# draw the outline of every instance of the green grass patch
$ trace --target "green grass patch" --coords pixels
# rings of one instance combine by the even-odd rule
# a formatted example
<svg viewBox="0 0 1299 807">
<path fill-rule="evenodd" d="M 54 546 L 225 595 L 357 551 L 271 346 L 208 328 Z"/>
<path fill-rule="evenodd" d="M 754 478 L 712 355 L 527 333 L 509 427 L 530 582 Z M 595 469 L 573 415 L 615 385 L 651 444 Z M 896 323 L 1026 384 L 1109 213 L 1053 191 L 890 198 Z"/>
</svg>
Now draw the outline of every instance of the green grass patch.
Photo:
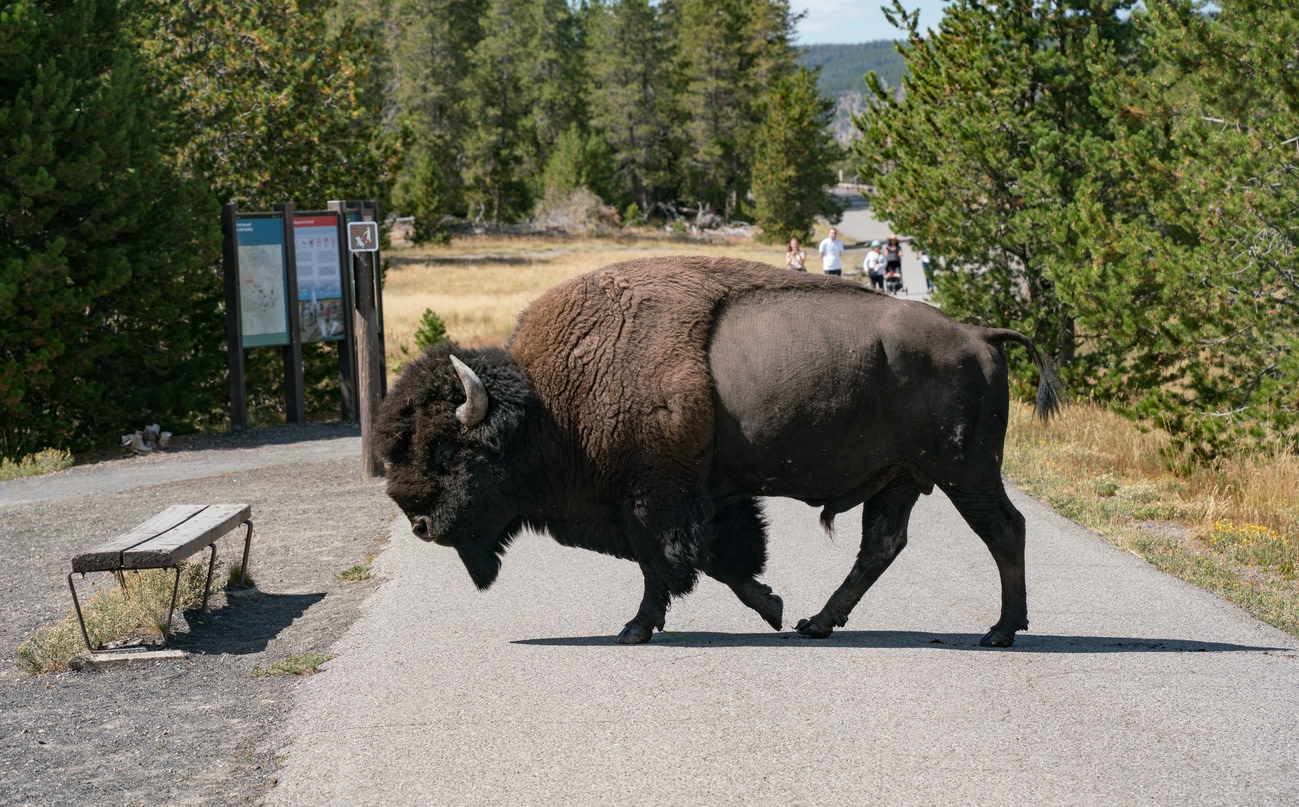
<svg viewBox="0 0 1299 807">
<path fill-rule="evenodd" d="M 373 576 L 372 565 L 378 553 L 367 556 L 363 562 L 352 566 L 336 574 L 335 579 L 344 582 L 359 582 L 370 580 Z"/>
<path fill-rule="evenodd" d="M 274 676 L 299 675 L 307 675 L 317 673 L 321 665 L 333 658 L 334 654 L 326 652 L 311 652 L 309 653 L 291 654 L 266 667 L 255 665 L 249 673 L 250 678 L 258 678 Z"/>
<path fill-rule="evenodd" d="M 370 564 L 357 564 L 346 569 L 334 575 L 336 579 L 345 582 L 361 582 L 372 578 L 372 570 Z"/>
<path fill-rule="evenodd" d="M 1289 580 L 1295 580 L 1296 545 L 1288 537 L 1265 525 L 1251 524 L 1238 524 L 1229 520 L 1216 520 L 1209 532 L 1207 542 L 1217 552 L 1232 562 L 1269 571 Z"/>
</svg>

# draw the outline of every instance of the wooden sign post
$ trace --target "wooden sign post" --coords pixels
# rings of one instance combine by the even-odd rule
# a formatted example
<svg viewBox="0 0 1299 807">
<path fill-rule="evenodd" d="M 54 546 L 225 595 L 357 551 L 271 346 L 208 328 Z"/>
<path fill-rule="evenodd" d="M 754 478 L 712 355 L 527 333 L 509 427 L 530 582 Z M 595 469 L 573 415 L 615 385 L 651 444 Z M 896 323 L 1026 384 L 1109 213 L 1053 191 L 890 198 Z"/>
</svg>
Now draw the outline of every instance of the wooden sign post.
<svg viewBox="0 0 1299 807">
<path fill-rule="evenodd" d="M 386 365 L 381 325 L 381 278 L 378 269 L 379 243 L 378 222 L 357 217 L 360 220 L 348 220 L 347 237 L 355 283 L 355 331 L 358 374 L 358 399 L 361 428 L 363 473 L 370 478 L 384 475 L 383 462 L 375 449 L 373 432 L 374 422 L 386 388 Z M 361 207 L 358 212 L 364 216 L 365 208 Z"/>
</svg>

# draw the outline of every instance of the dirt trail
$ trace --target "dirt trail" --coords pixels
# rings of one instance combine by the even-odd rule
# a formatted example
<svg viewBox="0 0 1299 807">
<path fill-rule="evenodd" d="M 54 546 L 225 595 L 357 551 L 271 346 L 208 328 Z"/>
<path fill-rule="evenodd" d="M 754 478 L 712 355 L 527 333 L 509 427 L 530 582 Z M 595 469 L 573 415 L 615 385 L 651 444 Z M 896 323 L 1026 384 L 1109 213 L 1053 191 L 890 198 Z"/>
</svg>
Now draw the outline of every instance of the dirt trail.
<svg viewBox="0 0 1299 807">
<path fill-rule="evenodd" d="M 260 800 L 274 783 L 287 715 L 299 680 L 276 677 L 249 678 L 253 666 L 265 667 L 291 653 L 325 651 L 354 622 L 361 602 L 378 584 L 339 582 L 335 575 L 378 550 L 397 511 L 383 493 L 381 481 L 361 477 L 359 431 L 342 423 L 284 427 L 192 440 L 169 452 L 78 467 L 40 478 L 0 483 L 0 550 L 7 562 L 0 569 L 0 638 L 10 663 L 0 666 L 0 804 L 234 803 Z M 12 664 L 15 649 L 31 631 L 62 616 L 71 606 L 65 579 L 73 553 L 130 528 L 172 503 L 250 502 L 256 529 L 250 567 L 261 594 L 229 601 L 216 595 L 209 613 L 181 617 L 171 646 L 190 652 L 188 660 L 139 663 L 105 670 L 27 677 Z M 236 558 L 242 538 L 232 534 L 218 545 L 221 558 Z"/>
</svg>

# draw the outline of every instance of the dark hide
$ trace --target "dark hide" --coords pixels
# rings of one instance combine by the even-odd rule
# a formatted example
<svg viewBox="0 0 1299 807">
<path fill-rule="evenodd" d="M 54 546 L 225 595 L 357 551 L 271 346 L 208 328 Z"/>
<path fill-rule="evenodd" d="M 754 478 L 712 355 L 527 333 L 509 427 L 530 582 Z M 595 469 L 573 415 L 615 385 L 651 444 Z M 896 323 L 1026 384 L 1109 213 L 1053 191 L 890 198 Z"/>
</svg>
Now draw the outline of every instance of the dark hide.
<svg viewBox="0 0 1299 807">
<path fill-rule="evenodd" d="M 479 351 L 475 356 L 475 369 L 492 390 L 491 417 L 475 429 L 467 431 L 455 418 L 455 404 L 465 396 L 460 382 L 450 369 L 449 356 L 454 346 L 443 343 L 410 364 L 383 403 L 376 431 L 379 451 L 389 464 L 387 492 L 411 519 L 414 531 L 422 538 L 455 547 L 475 584 L 485 590 L 496 578 L 504 549 L 522 527 L 523 514 L 496 507 L 498 500 L 515 498 L 519 487 L 535 469 L 523 468 L 502 461 L 529 430 L 529 425 L 542 416 L 537 399 L 520 368 L 500 349 Z"/>
<path fill-rule="evenodd" d="M 852 572 L 819 613 L 799 623 L 799 632 L 818 638 L 843 625 L 858 600 L 904 546 L 910 510 L 918 496 L 940 486 L 990 548 L 1002 577 L 1002 615 L 983 643 L 1005 646 L 1027 625 L 1023 563 L 1024 521 L 1006 497 L 999 477 L 1009 401 L 1002 343 L 1015 340 L 1027 348 L 1040 369 L 1039 412 L 1045 418 L 1058 406 L 1058 382 L 1031 342 L 1013 331 L 995 331 L 957 323 L 930 307 L 872 293 L 851 282 L 729 259 L 645 259 L 612 265 L 554 287 L 525 311 L 506 351 L 435 348 L 404 371 L 381 409 L 377 432 L 389 469 L 389 491 L 421 538 L 455 547 L 479 588 L 492 584 L 509 541 L 526 525 L 546 530 L 560 542 L 638 561 L 645 575 L 645 598 L 618 640 L 641 643 L 663 624 L 670 597 L 690 592 L 700 571 L 725 583 L 773 627 L 781 627 L 781 600 L 756 579 L 766 564 L 765 529 L 756 497 L 787 496 L 820 506 L 827 528 L 837 514 L 864 503 L 862 550 Z M 452 353 L 478 374 L 489 400 L 484 421 L 465 426 L 455 416 L 467 389 L 451 368 Z"/>
</svg>

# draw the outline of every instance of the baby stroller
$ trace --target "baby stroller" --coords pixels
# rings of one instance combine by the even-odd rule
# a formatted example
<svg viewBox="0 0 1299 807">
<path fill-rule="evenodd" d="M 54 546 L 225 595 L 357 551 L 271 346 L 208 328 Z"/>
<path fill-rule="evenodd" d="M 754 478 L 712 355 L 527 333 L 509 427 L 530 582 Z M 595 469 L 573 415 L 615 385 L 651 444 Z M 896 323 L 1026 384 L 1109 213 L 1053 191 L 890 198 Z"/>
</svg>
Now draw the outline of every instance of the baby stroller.
<svg viewBox="0 0 1299 807">
<path fill-rule="evenodd" d="M 902 275 L 899 268 L 895 265 L 891 265 L 886 269 L 885 280 L 885 289 L 888 293 L 896 295 L 900 291 L 904 291 Z"/>
</svg>

